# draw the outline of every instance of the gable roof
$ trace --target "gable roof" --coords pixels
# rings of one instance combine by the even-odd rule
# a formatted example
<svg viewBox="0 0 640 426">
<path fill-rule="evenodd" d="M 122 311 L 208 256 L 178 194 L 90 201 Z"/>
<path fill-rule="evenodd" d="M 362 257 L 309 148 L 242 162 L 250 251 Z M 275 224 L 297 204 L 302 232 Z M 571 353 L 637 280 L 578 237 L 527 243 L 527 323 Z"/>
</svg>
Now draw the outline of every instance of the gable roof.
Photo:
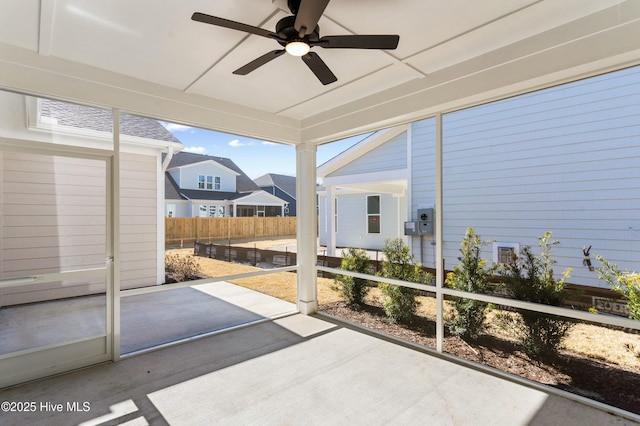
<svg viewBox="0 0 640 426">
<path fill-rule="evenodd" d="M 257 178 L 253 180 L 257 185 L 263 188 L 265 187 L 274 186 L 278 188 L 289 195 L 293 198 L 297 197 L 296 196 L 296 177 L 292 176 L 285 175 L 272 173 L 268 173 Z"/>
<path fill-rule="evenodd" d="M 348 148 L 334 157 L 317 167 L 316 171 L 318 177 L 325 177 L 360 157 L 394 138 L 407 130 L 408 126 L 405 124 L 381 130 L 372 134 L 354 145 Z"/>
<path fill-rule="evenodd" d="M 112 110 L 86 106 L 41 98 L 40 103 L 40 116 L 48 118 L 50 123 L 59 125 L 104 132 L 113 132 Z M 169 142 L 181 143 L 177 138 L 156 120 L 140 116 L 121 113 L 120 118 L 120 133 L 124 135 Z"/>
<path fill-rule="evenodd" d="M 261 188 L 243 172 L 232 160 L 228 158 L 205 155 L 187 152 L 179 152 L 174 155 L 168 165 L 167 170 L 173 168 L 211 160 L 237 173 L 236 180 L 236 192 L 249 192 L 259 190 Z"/>
</svg>

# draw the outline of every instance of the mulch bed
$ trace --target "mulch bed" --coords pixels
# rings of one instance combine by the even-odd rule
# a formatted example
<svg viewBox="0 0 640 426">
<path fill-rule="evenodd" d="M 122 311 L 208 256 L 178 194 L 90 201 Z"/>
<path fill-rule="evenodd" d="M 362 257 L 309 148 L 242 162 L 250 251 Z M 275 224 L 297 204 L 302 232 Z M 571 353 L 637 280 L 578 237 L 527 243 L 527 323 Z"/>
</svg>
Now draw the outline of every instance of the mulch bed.
<svg viewBox="0 0 640 426">
<path fill-rule="evenodd" d="M 561 389 L 635 413 L 640 415 L 640 372 L 625 368 L 618 365 L 597 361 L 571 353 L 561 352 L 560 356 L 551 362 L 543 363 L 532 360 L 523 352 L 517 342 L 490 335 L 483 335 L 476 342 L 468 343 L 456 336 L 450 336 L 445 333 L 443 344 L 444 351 L 464 359 L 480 363 L 530 380 Z M 433 319 L 417 316 L 410 325 L 400 325 L 388 319 L 380 306 L 365 305 L 360 309 L 351 309 L 344 301 L 321 306 L 320 311 L 393 336 L 431 348 L 436 347 L 435 330 L 435 323 Z"/>
</svg>

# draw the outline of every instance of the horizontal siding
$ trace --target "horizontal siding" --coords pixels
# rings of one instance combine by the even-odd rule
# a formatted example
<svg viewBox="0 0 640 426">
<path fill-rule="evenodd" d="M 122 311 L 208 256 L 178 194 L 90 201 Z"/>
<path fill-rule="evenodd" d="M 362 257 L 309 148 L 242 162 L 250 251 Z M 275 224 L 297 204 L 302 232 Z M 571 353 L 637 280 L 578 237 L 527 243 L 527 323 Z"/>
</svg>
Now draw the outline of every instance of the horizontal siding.
<svg viewBox="0 0 640 426">
<path fill-rule="evenodd" d="M 104 266 L 106 249 L 106 203 L 105 199 L 106 165 L 104 161 L 30 154 L 3 152 L 2 157 L 2 265 L 0 273 L 4 277 L 13 277 L 39 273 L 48 273 L 66 270 Z"/>
<path fill-rule="evenodd" d="M 404 217 L 406 216 L 406 197 L 397 198 L 391 195 L 371 193 L 367 195 L 381 195 L 381 213 L 380 218 L 381 234 L 371 234 L 367 233 L 366 194 L 338 195 L 338 224 L 336 236 L 336 247 L 355 247 L 371 249 L 383 249 L 387 238 L 395 238 L 403 236 Z M 326 201 L 326 197 L 320 197 L 320 219 L 319 223 L 320 235 L 320 244 L 326 245 L 327 238 L 326 234 L 327 230 L 324 206 Z"/>
<path fill-rule="evenodd" d="M 121 188 L 120 192 L 121 216 L 121 244 L 120 248 L 121 258 L 121 288 L 132 288 L 153 285 L 161 283 L 164 277 L 158 277 L 158 254 L 157 250 L 158 226 L 158 193 L 157 189 L 158 181 L 158 158 L 153 156 L 134 154 L 122 154 L 121 163 Z"/>
<path fill-rule="evenodd" d="M 105 266 L 106 254 L 106 165 L 104 161 L 20 153 L 0 152 L 0 181 L 2 217 L 0 265 L 0 277 L 15 277 Z M 121 269 L 122 289 L 159 284 L 157 243 L 158 231 L 157 216 L 158 200 L 157 157 L 123 153 L 121 157 L 121 255 L 123 260 Z M 2 289 L 2 304 L 27 303 L 49 298 L 68 297 L 104 291 L 104 283 L 84 282 L 49 283 L 44 285 Z"/>
<path fill-rule="evenodd" d="M 340 176 L 389 170 L 404 169 L 407 167 L 407 157 L 406 134 L 402 134 L 386 142 L 372 151 L 368 152 L 336 171 L 330 174 L 330 176 Z"/>
<path fill-rule="evenodd" d="M 582 248 L 592 245 L 591 253 L 597 253 L 624 268 L 637 270 L 640 250 L 640 230 L 640 94 L 640 69 L 635 68 L 445 115 L 443 119 L 444 219 L 445 257 L 450 267 L 457 262 L 459 244 L 467 227 L 474 227 L 483 238 L 535 246 L 543 233 L 550 230 L 561 244 L 553 249 L 558 274 L 566 267 L 574 268 L 570 282 L 604 287 L 597 275 L 582 265 Z M 413 208 L 422 203 L 434 203 L 435 176 L 429 170 L 434 163 L 431 153 L 418 147 L 428 143 L 429 135 L 415 130 L 428 128 L 430 124 L 422 122 L 413 124 Z M 425 244 L 426 257 L 432 256 L 432 246 Z M 488 246 L 482 255 L 491 259 L 491 250 Z"/>
</svg>

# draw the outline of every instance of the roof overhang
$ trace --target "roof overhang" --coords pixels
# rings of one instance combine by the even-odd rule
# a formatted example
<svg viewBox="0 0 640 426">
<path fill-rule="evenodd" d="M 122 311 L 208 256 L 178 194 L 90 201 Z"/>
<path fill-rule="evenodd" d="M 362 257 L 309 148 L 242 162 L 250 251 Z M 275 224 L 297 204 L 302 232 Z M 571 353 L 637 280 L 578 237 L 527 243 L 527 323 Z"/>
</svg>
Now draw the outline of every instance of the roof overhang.
<svg viewBox="0 0 640 426">
<path fill-rule="evenodd" d="M 489 0 L 471 9 L 461 0 L 446 2 L 411 0 L 404 2 L 376 2 L 367 5 L 367 19 L 363 19 L 361 3 L 331 1 L 319 25 L 328 33 L 399 33 L 402 41 L 397 52 L 358 52 L 362 66 L 355 67 L 355 52 L 320 51 L 342 77 L 336 85 L 321 87 L 310 73 L 289 58 L 241 79 L 231 74 L 232 68 L 274 47 L 265 39 L 193 22 L 188 18 L 196 9 L 270 29 L 286 8 L 282 0 L 257 2 L 250 8 L 238 1 L 221 1 L 203 5 L 194 1 L 180 2 L 168 8 L 147 0 L 140 0 L 127 9 L 102 8 L 96 3 L 76 4 L 69 0 L 59 0 L 41 9 L 37 0 L 27 0 L 8 5 L 0 31 L 0 88 L 99 106 L 108 106 L 153 118 L 288 144 L 312 143 L 320 144 L 418 120 L 439 112 L 445 112 L 633 65 L 640 64 L 640 2 L 633 0 L 564 0 L 560 2 L 532 0 Z M 136 14 L 131 8 L 149 12 Z"/>
</svg>

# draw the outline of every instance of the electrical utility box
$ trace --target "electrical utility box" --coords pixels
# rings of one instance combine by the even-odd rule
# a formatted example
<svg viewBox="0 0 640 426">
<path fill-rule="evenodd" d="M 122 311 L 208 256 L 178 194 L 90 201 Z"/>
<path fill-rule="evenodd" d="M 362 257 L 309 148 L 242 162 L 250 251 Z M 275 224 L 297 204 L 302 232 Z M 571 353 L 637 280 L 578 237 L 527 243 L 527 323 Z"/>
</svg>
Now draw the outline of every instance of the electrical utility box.
<svg viewBox="0 0 640 426">
<path fill-rule="evenodd" d="M 424 209 L 418 209 L 417 214 L 418 220 L 416 221 L 404 222 L 404 235 L 417 236 L 433 236 L 434 232 L 434 223 L 435 217 L 433 208 L 428 208 Z"/>
</svg>

